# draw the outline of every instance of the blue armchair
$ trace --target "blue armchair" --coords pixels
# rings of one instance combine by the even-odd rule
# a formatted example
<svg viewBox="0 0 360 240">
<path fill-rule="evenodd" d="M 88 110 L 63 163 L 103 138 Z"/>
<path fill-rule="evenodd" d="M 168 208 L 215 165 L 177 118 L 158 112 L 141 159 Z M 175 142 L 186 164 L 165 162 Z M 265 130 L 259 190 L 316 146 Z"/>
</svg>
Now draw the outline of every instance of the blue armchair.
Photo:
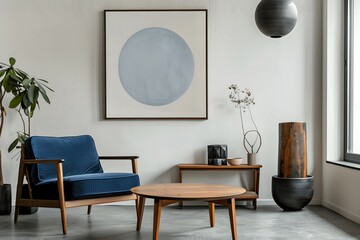
<svg viewBox="0 0 360 240">
<path fill-rule="evenodd" d="M 136 210 L 138 210 L 138 201 L 136 196 L 129 189 L 140 185 L 140 181 L 137 172 L 137 156 L 108 156 L 106 157 L 98 156 L 93 138 L 87 135 L 82 136 L 62 137 L 54 137 L 34 136 L 28 139 L 22 148 L 19 170 L 14 222 L 18 222 L 19 208 L 22 206 L 60 208 L 63 230 L 63 234 L 67 234 L 66 213 L 66 208 L 81 206 L 88 206 L 88 214 L 90 214 L 92 205 L 97 204 L 115 202 L 129 200 L 135 200 L 136 206 Z M 132 166 L 132 173 L 104 173 L 99 159 L 116 160 L 131 160 Z M 29 188 L 29 199 L 22 198 L 22 192 L 24 177 L 27 179 Z"/>
</svg>

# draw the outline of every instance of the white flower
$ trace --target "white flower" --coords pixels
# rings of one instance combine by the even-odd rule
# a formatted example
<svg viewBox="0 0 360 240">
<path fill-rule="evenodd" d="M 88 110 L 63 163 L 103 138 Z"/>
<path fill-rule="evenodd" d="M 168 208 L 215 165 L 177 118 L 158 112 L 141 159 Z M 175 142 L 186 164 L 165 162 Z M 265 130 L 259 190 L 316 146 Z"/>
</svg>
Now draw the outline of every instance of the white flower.
<svg viewBox="0 0 360 240">
<path fill-rule="evenodd" d="M 250 97 L 251 95 L 250 89 L 246 88 L 244 90 L 240 90 L 237 85 L 238 84 L 232 84 L 229 86 L 230 92 L 230 93 L 229 97 L 232 103 L 233 102 L 235 105 L 235 107 L 240 108 L 241 108 L 245 111 L 247 107 L 248 107 L 251 105 L 255 105 L 255 103 L 254 98 Z M 245 96 L 240 96 L 243 95 Z"/>
</svg>

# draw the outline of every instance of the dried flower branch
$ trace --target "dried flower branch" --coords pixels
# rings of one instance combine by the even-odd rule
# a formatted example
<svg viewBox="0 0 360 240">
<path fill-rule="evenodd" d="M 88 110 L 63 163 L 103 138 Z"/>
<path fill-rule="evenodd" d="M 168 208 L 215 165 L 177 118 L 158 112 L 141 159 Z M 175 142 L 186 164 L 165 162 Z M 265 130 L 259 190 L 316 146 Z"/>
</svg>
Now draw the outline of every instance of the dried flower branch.
<svg viewBox="0 0 360 240">
<path fill-rule="evenodd" d="M 256 124 L 253 118 L 251 110 L 251 105 L 255 105 L 255 102 L 250 90 L 246 88 L 242 90 L 238 88 L 237 84 L 233 84 L 229 86 L 230 93 L 229 96 L 230 100 L 234 103 L 236 108 L 239 108 L 240 117 L 241 121 L 241 125 L 244 139 L 244 146 L 247 152 L 250 153 L 257 153 L 260 149 L 262 143 L 261 136 L 259 132 Z M 248 110 L 252 124 L 253 124 L 255 129 L 245 131 L 243 120 L 243 114 Z M 256 135 L 255 139 L 252 143 L 248 138 L 248 134 L 251 133 L 255 133 Z M 256 150 L 254 149 L 259 140 L 259 145 Z"/>
</svg>

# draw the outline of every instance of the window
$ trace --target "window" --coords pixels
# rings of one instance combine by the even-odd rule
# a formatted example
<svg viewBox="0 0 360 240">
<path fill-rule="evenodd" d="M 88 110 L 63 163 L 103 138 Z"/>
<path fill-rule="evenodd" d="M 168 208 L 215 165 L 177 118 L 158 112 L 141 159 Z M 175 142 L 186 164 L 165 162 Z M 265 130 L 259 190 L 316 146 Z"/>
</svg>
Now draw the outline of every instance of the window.
<svg viewBox="0 0 360 240">
<path fill-rule="evenodd" d="M 345 122 L 345 146 L 344 157 L 345 161 L 360 163 L 360 1 L 356 0 L 345 0 L 345 72 L 345 88 Z"/>
</svg>

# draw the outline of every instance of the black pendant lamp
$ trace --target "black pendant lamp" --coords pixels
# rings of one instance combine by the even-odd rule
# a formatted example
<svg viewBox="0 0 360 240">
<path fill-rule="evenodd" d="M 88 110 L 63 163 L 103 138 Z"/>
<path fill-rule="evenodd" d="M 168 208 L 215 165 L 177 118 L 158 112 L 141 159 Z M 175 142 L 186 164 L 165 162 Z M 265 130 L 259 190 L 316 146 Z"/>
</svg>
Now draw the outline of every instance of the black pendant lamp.
<svg viewBox="0 0 360 240">
<path fill-rule="evenodd" d="M 256 9 L 255 16 L 255 20 L 258 28 L 263 34 L 272 38 L 280 38 L 288 34 L 295 27 L 297 20 L 297 9 L 295 4 L 290 0 L 262 0 L 258 5 Z"/>
</svg>

